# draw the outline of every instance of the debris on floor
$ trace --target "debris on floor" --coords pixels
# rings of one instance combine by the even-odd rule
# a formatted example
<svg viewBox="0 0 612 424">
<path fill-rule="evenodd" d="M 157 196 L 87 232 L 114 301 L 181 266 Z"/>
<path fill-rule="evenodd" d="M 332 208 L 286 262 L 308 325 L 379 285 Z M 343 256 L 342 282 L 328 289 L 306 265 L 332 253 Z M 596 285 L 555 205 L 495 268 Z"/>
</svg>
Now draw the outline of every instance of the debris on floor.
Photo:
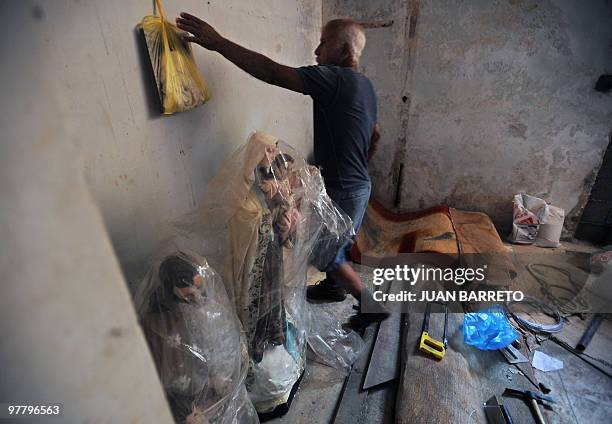
<svg viewBox="0 0 612 424">
<path fill-rule="evenodd" d="M 555 371 L 563 369 L 563 362 L 553 357 L 546 354 L 539 350 L 535 351 L 533 356 L 532 363 L 533 367 L 539 370 L 544 372 Z"/>
</svg>

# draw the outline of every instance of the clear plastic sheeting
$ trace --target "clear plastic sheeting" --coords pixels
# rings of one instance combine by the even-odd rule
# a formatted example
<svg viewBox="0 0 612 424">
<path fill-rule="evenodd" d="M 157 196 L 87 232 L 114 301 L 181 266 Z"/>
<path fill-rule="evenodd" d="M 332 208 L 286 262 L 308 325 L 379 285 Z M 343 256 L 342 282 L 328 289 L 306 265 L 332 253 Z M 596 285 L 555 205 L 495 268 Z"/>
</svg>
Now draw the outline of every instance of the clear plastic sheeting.
<svg viewBox="0 0 612 424">
<path fill-rule="evenodd" d="M 208 264 L 204 258 L 193 252 L 177 250 L 173 247 L 167 247 L 159 256 L 136 291 L 135 302 L 140 321 L 175 420 L 180 423 L 258 423 L 257 415 L 247 395 L 244 383 L 248 368 L 248 356 L 244 336 L 220 277 Z"/>
<path fill-rule="evenodd" d="M 217 176 L 210 182 L 200 207 L 177 223 L 177 227 L 192 238 L 194 248 L 208 259 L 213 267 L 221 272 L 228 293 L 246 333 L 250 364 L 246 383 L 249 394 L 259 412 L 267 412 L 287 401 L 291 390 L 304 369 L 307 327 L 305 287 L 307 267 L 312 264 L 322 270 L 333 260 L 340 246 L 352 236 L 352 223 L 349 217 L 338 210 L 326 193 L 319 170 L 307 164 L 301 155 L 288 145 L 268 134 L 257 132 L 223 164 Z"/>
<path fill-rule="evenodd" d="M 342 328 L 342 324 L 330 313 L 326 311 L 321 307 L 317 305 L 308 304 L 309 330 L 307 342 L 317 361 L 334 368 L 342 370 L 348 374 L 353 364 L 363 350 L 365 344 L 359 335 L 353 331 L 347 331 Z"/>
</svg>

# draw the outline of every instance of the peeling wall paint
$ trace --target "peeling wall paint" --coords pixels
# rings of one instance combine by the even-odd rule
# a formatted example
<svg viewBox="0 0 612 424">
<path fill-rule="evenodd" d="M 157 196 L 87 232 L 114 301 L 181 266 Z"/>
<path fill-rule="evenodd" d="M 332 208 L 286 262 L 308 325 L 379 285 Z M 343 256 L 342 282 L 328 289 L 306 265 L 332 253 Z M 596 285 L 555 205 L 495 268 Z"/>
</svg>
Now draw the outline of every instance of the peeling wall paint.
<svg viewBox="0 0 612 424">
<path fill-rule="evenodd" d="M 566 231 L 573 233 L 593 183 L 593 177 L 600 165 L 612 128 L 612 98 L 593 90 L 598 75 L 612 72 L 612 4 L 603 0 L 584 3 L 567 0 L 451 1 L 402 0 L 372 1 L 323 1 L 323 21 L 337 17 L 351 17 L 363 22 L 394 22 L 391 26 L 366 28 L 368 40 L 362 60 L 363 70 L 373 81 L 378 95 L 382 132 L 381 145 L 371 167 L 375 196 L 387 206 L 406 211 L 447 203 L 455 207 L 486 212 L 503 231 L 511 222 L 511 200 L 514 193 L 525 192 L 541 197 L 567 210 Z M 416 4 L 418 11 L 414 37 L 407 36 Z M 399 191 L 397 183 L 398 164 L 403 164 Z"/>
</svg>

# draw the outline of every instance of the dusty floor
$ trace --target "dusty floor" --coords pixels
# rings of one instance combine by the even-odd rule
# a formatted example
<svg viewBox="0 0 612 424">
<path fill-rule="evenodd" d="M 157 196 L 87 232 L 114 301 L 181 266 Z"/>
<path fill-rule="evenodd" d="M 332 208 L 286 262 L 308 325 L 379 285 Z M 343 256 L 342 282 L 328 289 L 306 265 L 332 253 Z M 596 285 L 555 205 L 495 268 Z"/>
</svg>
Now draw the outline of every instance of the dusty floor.
<svg viewBox="0 0 612 424">
<path fill-rule="evenodd" d="M 345 382 L 346 374 L 343 370 L 337 370 L 317 362 L 309 353 L 308 360 L 304 376 L 294 399 L 290 410 L 284 417 L 270 421 L 281 424 L 308 423 L 319 424 L 330 423 L 333 418 L 335 408 Z M 331 313 L 343 323 L 354 311 L 351 306 L 358 304 L 350 295 L 344 302 L 316 305 Z M 324 276 L 321 274 L 310 281 L 314 283 Z"/>
<path fill-rule="evenodd" d="M 545 340 L 536 348 L 564 362 L 563 370 L 545 373 L 535 369 L 536 379 L 551 388 L 550 395 L 555 397 L 557 403 L 550 409 L 545 411 L 547 419 L 552 423 L 608 423 L 612 414 L 612 379 L 553 341 Z M 346 373 L 321 364 L 311 358 L 307 365 L 304 377 L 289 412 L 284 417 L 269 421 L 276 423 L 304 423 L 323 424 L 331 422 L 346 379 Z M 369 391 L 362 409 L 354 418 L 353 424 L 366 423 L 394 423 L 394 406 L 396 395 L 396 383 L 390 383 L 377 389 Z M 595 358 L 592 362 L 612 375 L 612 323 L 608 318 L 601 326 L 585 353 Z M 584 320 L 573 316 L 566 324 L 563 331 L 557 335 L 558 339 L 574 346 L 588 323 L 589 317 Z M 344 321 L 353 313 L 352 305 L 356 303 L 351 297 L 340 303 L 318 305 Z M 564 243 L 561 249 L 585 252 L 593 251 L 592 247 L 584 244 Z M 512 251 L 522 253 L 538 253 L 542 249 L 520 246 L 509 246 Z M 364 281 L 371 286 L 371 271 L 365 267 L 356 266 Z M 527 405 L 513 403 L 514 407 L 528 409 Z M 509 374 L 511 378 L 525 378 L 517 374 Z M 468 422 L 480 422 L 474 415 Z"/>
</svg>

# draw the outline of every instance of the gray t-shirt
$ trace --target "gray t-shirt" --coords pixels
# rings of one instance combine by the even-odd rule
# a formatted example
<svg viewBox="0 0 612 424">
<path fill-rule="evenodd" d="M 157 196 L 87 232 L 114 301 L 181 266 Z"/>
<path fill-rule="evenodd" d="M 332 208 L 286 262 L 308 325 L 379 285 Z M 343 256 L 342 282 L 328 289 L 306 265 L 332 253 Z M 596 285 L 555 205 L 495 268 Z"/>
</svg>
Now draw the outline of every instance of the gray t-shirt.
<svg viewBox="0 0 612 424">
<path fill-rule="evenodd" d="M 304 83 L 304 94 L 312 96 L 314 107 L 314 148 L 315 164 L 320 167 L 326 186 L 333 189 L 350 191 L 367 187 L 370 183 L 367 160 L 371 137 L 377 120 L 377 109 L 375 92 L 369 79 L 351 68 L 332 65 L 321 65 L 296 68 Z"/>
</svg>

